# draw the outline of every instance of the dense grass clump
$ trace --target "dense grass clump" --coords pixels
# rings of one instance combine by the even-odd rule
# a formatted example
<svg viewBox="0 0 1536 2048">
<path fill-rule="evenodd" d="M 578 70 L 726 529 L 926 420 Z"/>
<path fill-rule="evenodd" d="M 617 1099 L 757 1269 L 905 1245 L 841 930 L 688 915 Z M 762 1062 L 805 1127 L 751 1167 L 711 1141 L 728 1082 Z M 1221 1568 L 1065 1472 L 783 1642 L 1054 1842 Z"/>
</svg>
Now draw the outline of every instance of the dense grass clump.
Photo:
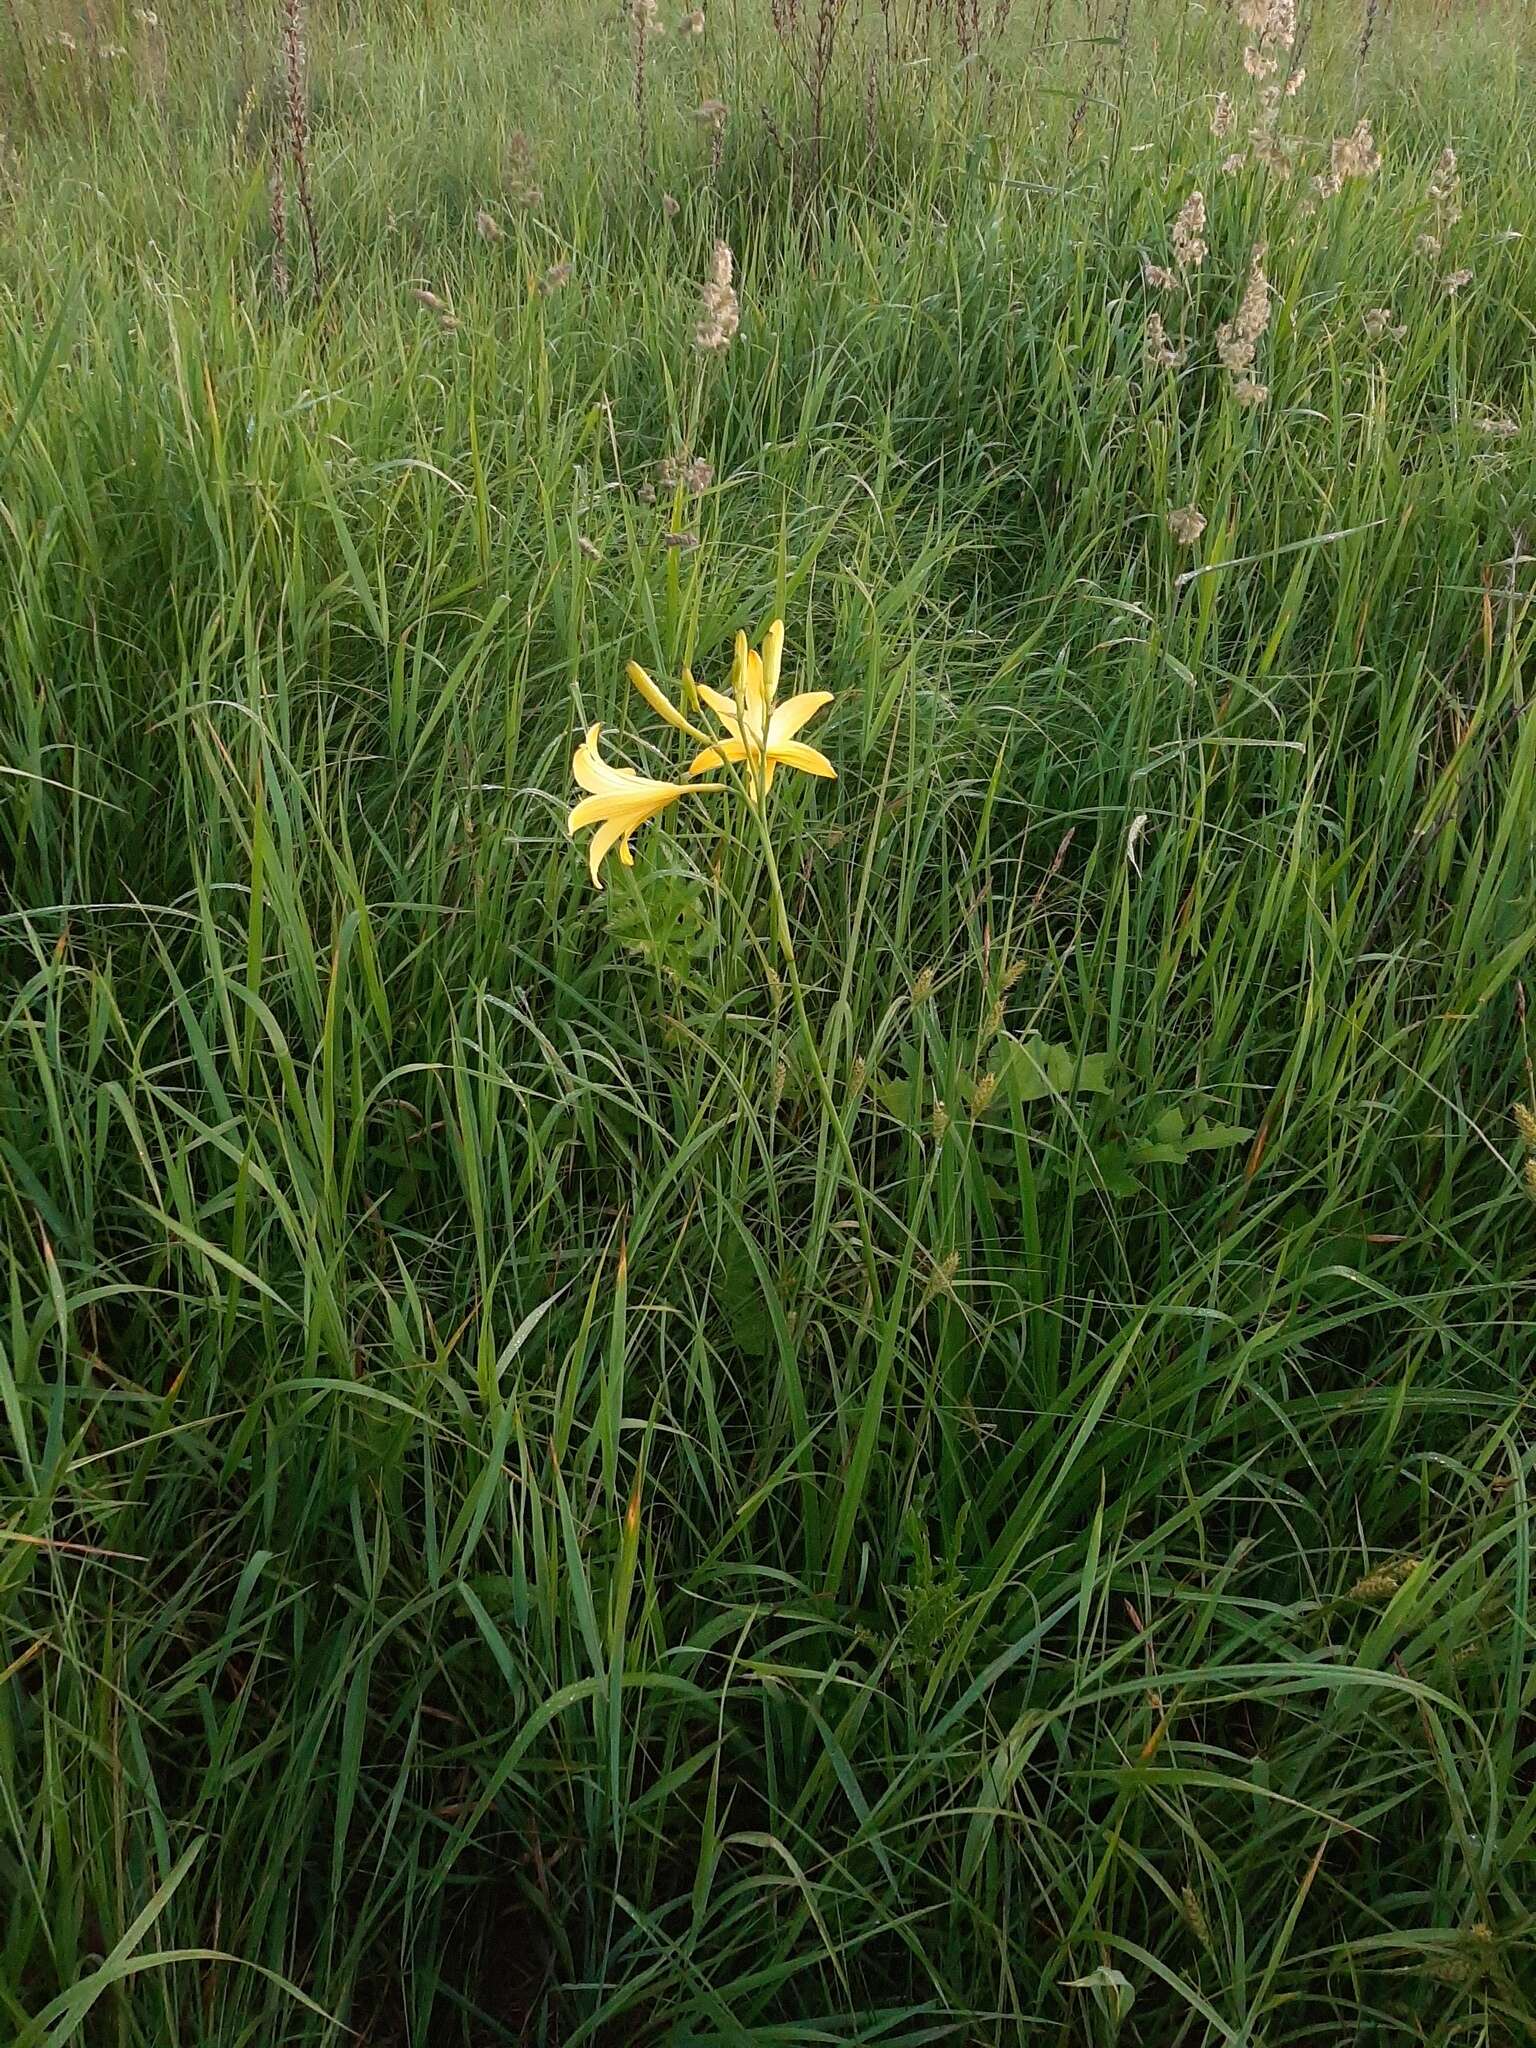
<svg viewBox="0 0 1536 2048">
<path fill-rule="evenodd" d="M 494 2043 L 1516 2042 L 1536 2031 L 1531 1384 L 1536 1116 L 1526 991 L 1533 949 L 1536 185 L 1524 10 L 1279 8 L 712 5 L 699 35 L 606 0 L 504 13 L 441 1 L 317 16 L 59 15 L 19 2 L 8 23 L 0 304 L 0 1483 L 0 2034 L 28 2043 Z M 837 693 L 814 732 L 839 780 L 779 775 L 767 814 L 792 956 L 749 810 L 696 800 L 647 827 L 599 895 L 565 829 L 572 745 L 597 720 L 614 758 L 667 777 L 689 758 L 625 684 L 625 662 L 721 684 L 734 633 L 780 617 L 793 687 Z M 740 328 L 700 335 L 716 242 L 730 249 Z"/>
</svg>

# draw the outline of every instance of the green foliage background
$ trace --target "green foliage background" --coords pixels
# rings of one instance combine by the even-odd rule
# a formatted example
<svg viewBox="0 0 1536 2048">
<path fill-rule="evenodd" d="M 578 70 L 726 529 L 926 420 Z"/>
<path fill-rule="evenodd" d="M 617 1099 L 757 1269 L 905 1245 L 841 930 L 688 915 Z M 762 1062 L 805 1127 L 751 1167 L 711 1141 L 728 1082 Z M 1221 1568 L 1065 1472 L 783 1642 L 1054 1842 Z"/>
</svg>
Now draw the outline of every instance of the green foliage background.
<svg viewBox="0 0 1536 2048">
<path fill-rule="evenodd" d="M 943 9 L 840 16 L 820 140 L 808 125 L 811 13 L 784 49 L 762 8 L 716 0 L 703 38 L 653 40 L 637 122 L 629 30 L 613 5 L 351 10 L 309 22 L 310 174 L 323 269 L 318 295 L 290 180 L 286 302 L 272 270 L 268 148 L 286 146 L 266 19 L 46 17 L 17 1 L 0 252 L 0 1487 L 0 2032 L 28 2043 L 480 2042 L 1516 2042 L 1532 2034 L 1531 1193 L 1515 1105 L 1534 1110 L 1525 988 L 1532 937 L 1533 178 L 1530 14 L 1401 4 L 1371 24 L 1329 3 L 1306 18 L 1294 177 L 1219 169 L 1254 117 L 1238 22 L 1220 7 L 1019 8 L 967 51 Z M 757 843 L 730 811 L 673 812 L 599 897 L 563 830 L 573 736 L 598 718 L 617 757 L 666 773 L 680 758 L 622 680 L 625 660 L 720 681 L 733 632 L 784 616 L 793 684 L 838 692 L 816 733 L 840 780 L 778 779 L 772 809 L 802 977 L 846 1146 L 825 1111 L 774 957 Z M 1261 408 L 1239 410 L 1214 350 L 1261 240 L 1273 289 Z M 718 362 L 690 346 L 714 237 L 734 250 L 742 330 Z M 1212 251 L 1171 301 L 1140 281 L 1196 185 Z M 1365 113 L 1384 168 L 1318 205 L 1309 178 Z M 1431 256 L 1430 174 L 1454 143 L 1465 212 Z M 1177 373 L 1143 361 L 1149 305 L 1190 347 Z M 701 498 L 654 483 L 680 450 L 713 466 Z M 851 1156 L 878 1256 L 871 1287 L 855 1225 Z M 1239 101 L 1237 141 L 1209 133 L 1218 89 Z M 1209 522 L 1191 549 L 1166 524 L 1189 503 Z M 730 108 L 713 173 L 703 98 Z"/>
</svg>

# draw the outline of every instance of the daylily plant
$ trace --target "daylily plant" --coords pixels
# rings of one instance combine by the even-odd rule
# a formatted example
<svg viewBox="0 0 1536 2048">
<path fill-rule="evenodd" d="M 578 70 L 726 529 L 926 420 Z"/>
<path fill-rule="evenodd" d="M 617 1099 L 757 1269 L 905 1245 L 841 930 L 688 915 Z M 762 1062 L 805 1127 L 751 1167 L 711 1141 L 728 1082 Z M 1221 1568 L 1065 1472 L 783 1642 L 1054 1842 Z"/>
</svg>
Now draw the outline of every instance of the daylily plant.
<svg viewBox="0 0 1536 2048">
<path fill-rule="evenodd" d="M 687 772 L 691 779 L 711 769 L 744 768 L 747 795 L 755 807 L 767 796 L 776 766 L 786 766 L 814 776 L 835 779 L 836 769 L 822 753 L 795 737 L 809 720 L 834 700 L 830 691 L 800 693 L 776 704 L 785 638 L 783 621 L 774 620 L 759 651 L 751 648 L 744 632 L 737 632 L 730 696 L 695 683 L 690 670 L 684 669 L 685 688 L 717 719 L 724 735 L 710 734 L 687 717 L 637 662 L 628 663 L 628 676 L 638 692 L 663 720 L 695 741 L 700 747 Z M 637 827 L 689 792 L 722 789 L 723 783 L 676 783 L 647 778 L 601 759 L 597 744 L 601 728 L 594 724 L 573 757 L 572 774 L 589 796 L 570 811 L 566 827 L 571 834 L 592 824 L 598 827 L 588 853 L 594 883 L 601 888 L 600 863 L 616 844 L 623 864 L 632 865 L 631 835 Z"/>
</svg>

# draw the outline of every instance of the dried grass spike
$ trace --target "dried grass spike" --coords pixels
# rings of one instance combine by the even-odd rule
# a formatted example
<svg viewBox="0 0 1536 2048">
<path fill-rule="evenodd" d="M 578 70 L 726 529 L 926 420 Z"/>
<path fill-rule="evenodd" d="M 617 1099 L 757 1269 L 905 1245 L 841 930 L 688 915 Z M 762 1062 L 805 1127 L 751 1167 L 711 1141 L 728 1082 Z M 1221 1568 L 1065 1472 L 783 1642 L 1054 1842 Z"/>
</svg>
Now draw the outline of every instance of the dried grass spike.
<svg viewBox="0 0 1536 2048">
<path fill-rule="evenodd" d="M 300 210 L 311 254 L 313 291 L 318 298 L 324 283 L 324 266 L 313 204 L 309 168 L 309 128 L 305 68 L 306 59 L 301 0 L 281 0 L 281 43 L 285 77 L 287 130 Z"/>
</svg>

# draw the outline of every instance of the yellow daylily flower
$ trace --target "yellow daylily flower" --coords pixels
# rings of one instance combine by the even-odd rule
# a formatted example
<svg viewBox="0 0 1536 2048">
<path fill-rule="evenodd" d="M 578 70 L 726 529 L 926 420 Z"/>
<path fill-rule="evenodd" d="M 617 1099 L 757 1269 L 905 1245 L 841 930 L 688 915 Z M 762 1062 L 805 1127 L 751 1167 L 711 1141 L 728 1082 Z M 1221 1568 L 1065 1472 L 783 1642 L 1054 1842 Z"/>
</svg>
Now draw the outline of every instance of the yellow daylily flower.
<svg viewBox="0 0 1536 2048">
<path fill-rule="evenodd" d="M 598 750 L 601 724 L 593 724 L 572 757 L 572 775 L 581 788 L 591 793 L 573 807 L 567 816 L 567 831 L 572 835 L 588 826 L 597 826 L 589 850 L 589 865 L 594 884 L 601 889 L 600 867 L 608 852 L 617 844 L 622 864 L 633 866 L 631 836 L 636 829 L 692 790 L 719 788 L 718 784 L 682 784 L 643 777 L 634 770 L 605 761 Z"/>
<path fill-rule="evenodd" d="M 696 686 L 698 696 L 726 730 L 727 739 L 709 742 L 690 765 L 690 776 L 727 764 L 747 764 L 752 791 L 767 794 L 776 766 L 785 765 L 815 776 L 836 779 L 836 770 L 826 756 L 794 737 L 810 719 L 834 700 L 831 692 L 804 692 L 776 705 L 785 636 L 783 621 L 777 619 L 769 628 L 760 653 L 749 646 L 745 633 L 738 632 L 732 676 L 733 695 L 726 696 L 703 685 Z"/>
</svg>

